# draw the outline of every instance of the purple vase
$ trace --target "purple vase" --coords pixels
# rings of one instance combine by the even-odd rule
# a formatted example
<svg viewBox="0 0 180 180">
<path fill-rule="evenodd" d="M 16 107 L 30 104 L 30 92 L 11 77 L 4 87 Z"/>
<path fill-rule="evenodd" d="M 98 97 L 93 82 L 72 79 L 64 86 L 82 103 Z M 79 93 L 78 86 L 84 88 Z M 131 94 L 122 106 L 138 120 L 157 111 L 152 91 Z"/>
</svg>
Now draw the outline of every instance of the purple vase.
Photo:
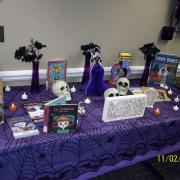
<svg viewBox="0 0 180 180">
<path fill-rule="evenodd" d="M 146 59 L 144 69 L 140 82 L 140 86 L 147 86 L 148 77 L 149 75 L 149 71 L 152 60 L 152 59 L 151 55 L 147 56 L 146 55 Z"/>
<path fill-rule="evenodd" d="M 91 56 L 90 52 L 86 52 L 85 55 L 85 59 L 84 70 L 82 80 L 82 82 L 83 86 L 86 82 L 87 84 L 87 82 L 89 79 L 90 73 L 89 75 L 90 71 L 90 64 Z"/>
<path fill-rule="evenodd" d="M 32 73 L 31 88 L 31 93 L 35 93 L 33 94 L 39 93 L 39 61 L 33 61 L 32 64 Z"/>
</svg>

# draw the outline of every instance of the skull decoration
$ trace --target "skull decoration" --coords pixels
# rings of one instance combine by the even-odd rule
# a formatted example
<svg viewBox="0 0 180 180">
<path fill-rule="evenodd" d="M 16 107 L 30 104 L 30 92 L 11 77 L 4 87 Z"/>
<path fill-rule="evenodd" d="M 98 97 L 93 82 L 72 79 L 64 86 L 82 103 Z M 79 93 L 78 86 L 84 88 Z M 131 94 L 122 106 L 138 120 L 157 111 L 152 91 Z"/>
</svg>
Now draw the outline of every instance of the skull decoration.
<svg viewBox="0 0 180 180">
<path fill-rule="evenodd" d="M 61 96 L 65 96 L 66 97 L 66 101 L 70 101 L 71 99 L 70 90 L 69 86 L 65 81 L 60 80 L 56 81 L 54 84 L 53 82 L 52 89 L 53 94 L 59 97 Z"/>
<path fill-rule="evenodd" d="M 117 89 L 113 88 L 108 88 L 104 93 L 104 98 L 108 97 L 112 97 L 119 96 L 120 95 Z"/>
<path fill-rule="evenodd" d="M 126 95 L 130 86 L 130 84 L 129 80 L 125 77 L 122 77 L 118 79 L 117 82 L 117 89 L 120 95 L 121 96 L 122 96 Z"/>
</svg>

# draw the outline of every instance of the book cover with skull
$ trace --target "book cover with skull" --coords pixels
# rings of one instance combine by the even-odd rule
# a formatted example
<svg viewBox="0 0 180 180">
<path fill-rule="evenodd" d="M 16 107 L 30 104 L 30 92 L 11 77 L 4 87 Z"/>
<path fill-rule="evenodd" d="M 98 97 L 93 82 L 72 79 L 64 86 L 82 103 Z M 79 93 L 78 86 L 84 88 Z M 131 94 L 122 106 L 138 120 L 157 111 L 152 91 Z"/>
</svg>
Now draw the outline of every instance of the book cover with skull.
<svg viewBox="0 0 180 180">
<path fill-rule="evenodd" d="M 32 120 L 28 117 L 13 117 L 15 118 L 11 118 L 7 119 L 7 122 L 9 126 L 12 131 L 13 135 L 15 139 L 26 137 L 37 135 L 39 134 L 39 130 L 36 127 Z"/>
<path fill-rule="evenodd" d="M 51 106 L 47 106 L 47 108 L 45 108 L 45 122 L 47 126 L 48 132 L 54 132 L 60 134 L 64 134 L 75 131 L 77 122 L 78 108 L 78 104 L 62 104 L 64 105 Z"/>
<path fill-rule="evenodd" d="M 180 59 L 180 57 L 176 55 L 169 54 L 157 53 L 151 65 L 149 74 L 148 83 L 151 84 L 160 84 L 161 87 L 161 85 L 164 87 L 168 86 L 172 86 L 174 83 L 174 82 L 176 75 L 177 70 Z"/>
</svg>

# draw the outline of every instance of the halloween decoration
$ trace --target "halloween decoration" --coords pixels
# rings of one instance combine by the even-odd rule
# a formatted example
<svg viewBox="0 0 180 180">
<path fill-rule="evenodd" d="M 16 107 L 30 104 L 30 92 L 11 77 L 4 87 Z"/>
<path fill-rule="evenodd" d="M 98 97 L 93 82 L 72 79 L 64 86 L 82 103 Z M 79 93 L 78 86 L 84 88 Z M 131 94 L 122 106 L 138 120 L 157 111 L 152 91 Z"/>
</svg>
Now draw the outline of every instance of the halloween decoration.
<svg viewBox="0 0 180 180">
<path fill-rule="evenodd" d="M 91 60 L 93 59 L 92 55 L 93 57 L 95 53 L 98 52 L 100 53 L 100 46 L 97 46 L 99 45 L 92 43 L 90 43 L 86 45 L 81 45 L 81 50 L 83 51 L 82 53 L 85 57 L 84 72 L 83 71 L 82 84 L 84 85 L 89 80 L 90 72 L 90 68 Z"/>
<path fill-rule="evenodd" d="M 14 54 L 15 59 L 20 60 L 22 60 L 22 62 L 32 62 L 32 73 L 31 88 L 31 92 L 34 93 L 39 93 L 39 63 L 40 59 L 44 56 L 40 52 L 41 49 L 46 47 L 46 45 L 44 45 L 41 43 L 32 39 L 31 38 L 30 45 L 26 46 L 22 46 L 18 48 L 15 52 L 15 56 Z"/>
<path fill-rule="evenodd" d="M 102 61 L 100 55 L 100 48 L 96 49 L 94 52 L 91 52 L 91 62 L 95 64 L 90 68 L 90 76 L 88 81 L 87 82 L 84 87 L 86 96 L 87 95 L 92 95 L 99 96 L 103 95 L 104 92 L 106 88 L 104 82 L 104 69 L 101 64 Z"/>
<path fill-rule="evenodd" d="M 104 93 L 104 98 L 108 97 L 112 97 L 119 96 L 119 93 L 117 89 L 115 88 L 108 88 Z"/>
<path fill-rule="evenodd" d="M 129 80 L 125 77 L 122 77 L 118 79 L 117 82 L 117 89 L 120 95 L 121 96 L 125 96 L 127 93 L 129 89 L 130 85 L 130 84 Z"/>
<path fill-rule="evenodd" d="M 144 114 L 147 99 L 147 95 L 143 94 L 140 94 L 136 95 L 131 95 L 115 97 L 109 97 L 105 98 L 104 106 L 103 110 L 102 119 L 104 122 L 116 121 L 124 119 L 134 118 L 138 117 L 142 117 Z"/>
<path fill-rule="evenodd" d="M 139 48 L 142 53 L 144 54 L 145 64 L 143 73 L 140 81 L 140 85 L 143 86 L 147 86 L 147 82 L 149 73 L 149 69 L 152 61 L 153 60 L 156 53 L 160 52 L 160 50 L 153 44 L 155 43 L 150 43 L 146 44 L 142 47 Z"/>
<path fill-rule="evenodd" d="M 118 57 L 119 59 L 119 63 L 113 65 L 111 69 L 111 76 L 109 82 L 111 84 L 116 85 L 117 81 L 117 79 L 119 79 L 121 77 L 128 77 L 128 75 L 129 75 L 131 71 L 129 67 L 129 62 L 127 62 L 132 60 L 132 55 L 130 53 L 124 52 L 120 52 Z"/>
<path fill-rule="evenodd" d="M 52 89 L 53 94 L 57 96 L 57 97 L 64 96 L 66 97 L 66 101 L 70 101 L 71 99 L 70 89 L 68 84 L 64 81 L 60 80 L 56 81 L 54 84 L 53 82 Z"/>
<path fill-rule="evenodd" d="M 161 81 L 160 86 L 161 87 L 167 89 L 168 89 L 168 87 L 166 83 L 166 78 L 168 74 L 168 72 L 167 68 L 161 68 L 159 71 L 159 76 Z"/>
</svg>

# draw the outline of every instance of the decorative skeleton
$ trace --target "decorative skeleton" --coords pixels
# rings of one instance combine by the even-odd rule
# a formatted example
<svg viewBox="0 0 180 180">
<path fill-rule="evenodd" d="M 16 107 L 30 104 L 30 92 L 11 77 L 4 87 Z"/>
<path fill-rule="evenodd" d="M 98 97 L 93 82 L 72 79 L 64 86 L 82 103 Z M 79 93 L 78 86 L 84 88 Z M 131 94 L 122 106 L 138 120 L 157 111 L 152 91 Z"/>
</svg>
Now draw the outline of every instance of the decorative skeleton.
<svg viewBox="0 0 180 180">
<path fill-rule="evenodd" d="M 52 91 L 54 94 L 55 95 L 59 97 L 61 96 L 65 96 L 66 97 L 66 101 L 70 101 L 71 99 L 70 89 L 68 84 L 64 81 L 60 80 L 56 81 L 55 83 L 53 83 L 52 87 Z"/>
<path fill-rule="evenodd" d="M 108 97 L 112 97 L 119 96 L 120 95 L 117 89 L 115 88 L 108 88 L 104 93 L 104 98 Z"/>
<path fill-rule="evenodd" d="M 129 89 L 130 85 L 130 84 L 129 80 L 125 77 L 122 77 L 118 79 L 117 82 L 117 89 L 120 95 L 121 96 L 125 96 L 127 93 Z"/>
</svg>

